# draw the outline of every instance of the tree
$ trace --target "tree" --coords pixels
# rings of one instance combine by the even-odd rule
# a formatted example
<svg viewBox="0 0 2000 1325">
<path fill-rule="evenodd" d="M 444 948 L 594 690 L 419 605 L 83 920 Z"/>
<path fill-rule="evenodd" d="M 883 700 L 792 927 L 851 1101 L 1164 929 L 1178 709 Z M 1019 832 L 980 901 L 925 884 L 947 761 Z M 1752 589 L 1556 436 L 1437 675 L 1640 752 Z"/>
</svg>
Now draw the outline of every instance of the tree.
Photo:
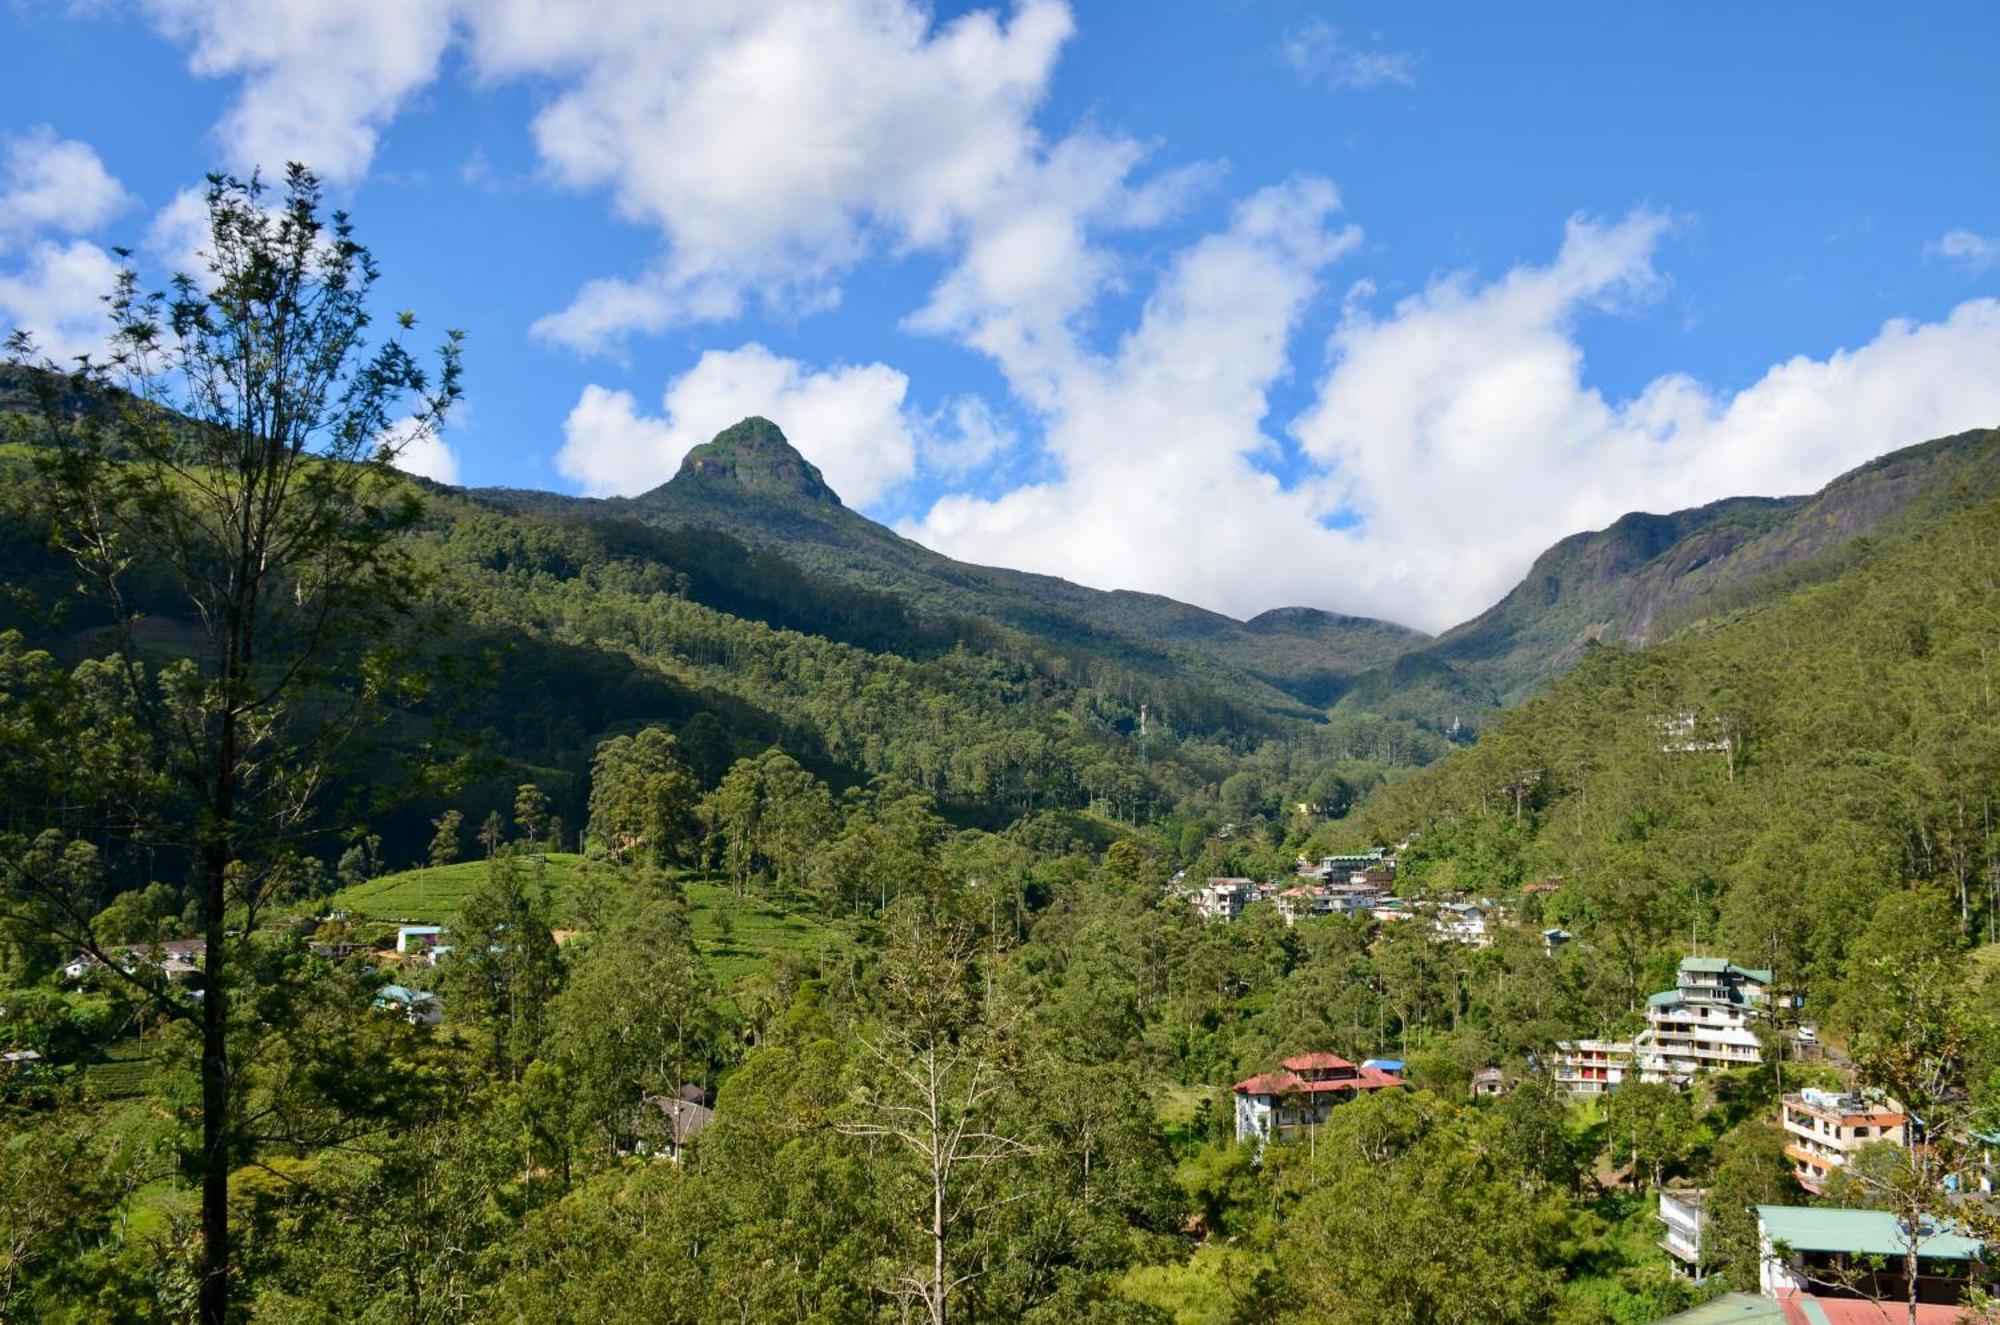
<svg viewBox="0 0 2000 1325">
<path fill-rule="evenodd" d="M 549 799 L 536 783 L 522 783 L 517 789 L 514 808 L 516 824 L 527 842 L 538 844 L 545 843 L 550 814 Z"/>
<path fill-rule="evenodd" d="M 163 1007 L 199 1026 L 202 1140 L 192 1166 L 200 1177 L 202 1255 L 199 1314 L 205 1325 L 225 1322 L 232 1288 L 228 1185 L 239 1147 L 232 1117 L 229 1035 L 234 924 L 248 931 L 321 807 L 333 763 L 380 700 L 414 696 L 397 654 L 398 628 L 416 607 L 421 582 L 399 539 L 420 513 L 419 495 L 390 470 L 400 446 L 435 431 L 459 393 L 459 333 L 449 333 L 434 377 L 395 338 L 369 352 L 364 341 L 377 268 L 342 212 L 323 219 L 317 179 L 293 165 L 279 206 L 269 208 L 261 181 L 210 177 L 206 278 L 176 275 L 169 291 L 146 293 L 129 267 L 110 292 L 111 355 L 61 375 L 44 365 L 30 421 L 37 512 L 116 625 L 115 659 L 134 714 L 176 793 L 146 827 L 191 861 L 204 940 L 205 996 L 197 1004 L 157 989 Z M 91 951 L 100 946 L 59 882 L 9 870 L 8 890 L 38 921 Z M 181 616 L 197 641 L 185 656 L 156 667 L 143 657 L 135 627 L 153 609 Z M 18 366 L 33 356 L 32 346 L 16 336 L 9 353 Z"/>
<path fill-rule="evenodd" d="M 957 1296 L 982 1273 L 983 1266 L 960 1259 L 961 1244 L 972 1239 L 995 1203 L 991 1186 L 1000 1167 L 1030 1156 L 1033 1148 L 999 1126 L 1000 1105 L 1010 1077 L 1004 1062 L 1008 1026 L 982 1018 L 976 976 L 977 938 L 971 926 L 926 904 L 929 899 L 911 898 L 892 917 L 894 931 L 885 974 L 884 1006 L 878 1034 L 863 1040 L 862 1079 L 853 1094 L 844 1134 L 886 1143 L 917 1169 L 910 1187 L 917 1205 L 908 1222 L 922 1229 L 923 1255 L 897 1278 L 897 1294 L 915 1302 L 929 1325 L 948 1325 Z"/>
<path fill-rule="evenodd" d="M 428 861 L 432 867 L 441 868 L 450 864 L 458 858 L 461 850 L 460 834 L 463 818 L 461 812 L 455 809 L 448 809 L 432 822 L 435 831 L 428 848 Z"/>
<path fill-rule="evenodd" d="M 782 750 L 770 749 L 754 759 L 739 760 L 701 803 L 700 813 L 709 830 L 712 850 L 739 893 L 752 877 L 771 877 L 786 891 L 801 886 L 812 864 L 815 852 L 832 836 L 836 819 L 832 798 L 825 786 Z"/>
<path fill-rule="evenodd" d="M 1622 1154 L 1630 1159 L 1632 1185 L 1638 1187 L 1643 1175 L 1649 1175 L 1652 1186 L 1661 1184 L 1665 1168 L 1684 1159 L 1696 1140 L 1697 1128 L 1690 1096 L 1668 1084 L 1655 1082 L 1628 1083 L 1609 1096 L 1606 1111 L 1607 1145 L 1614 1158 Z"/>
<path fill-rule="evenodd" d="M 682 761 L 675 736 L 661 727 L 647 727 L 635 735 L 617 737 L 599 744 L 592 762 L 586 838 L 616 859 L 634 859 L 661 866 L 682 859 L 693 839 L 692 823 L 696 786 Z"/>
<path fill-rule="evenodd" d="M 1431 1096 L 1397 1094 L 1364 1098 L 1339 1106 L 1319 1130 L 1313 1158 L 1281 1176 L 1290 1200 L 1279 1226 L 1278 1265 L 1296 1311 L 1286 1319 L 1340 1325 L 1521 1325 L 1548 1320 L 1556 1278 L 1546 1267 L 1554 1224 L 1513 1175 L 1498 1166 L 1475 1114 L 1454 1115 Z M 1278 1147 L 1271 1154 L 1281 1163 L 1295 1158 Z"/>
<path fill-rule="evenodd" d="M 484 820 L 477 836 L 490 861 L 500 850 L 506 841 L 506 828 L 504 819 L 498 810 L 493 810 Z"/>
<path fill-rule="evenodd" d="M 712 1005 L 713 983 L 692 940 L 684 911 L 676 900 L 664 898 L 649 902 L 629 920 L 594 939 L 550 1008 L 551 1041 L 573 1084 L 580 1117 L 607 1151 L 633 1138 L 634 1116 L 643 1096 L 676 1092 L 685 1082 L 704 1081 L 721 1027 Z"/>
<path fill-rule="evenodd" d="M 440 964 L 448 1000 L 487 1027 L 490 1038 L 489 1066 L 495 1074 L 515 1081 L 541 1051 L 547 1012 L 561 977 L 560 958 L 541 904 L 529 891 L 527 872 L 520 859 L 505 851 L 490 860 L 484 881 L 465 897 L 458 915 L 449 926 L 453 949 Z"/>
<path fill-rule="evenodd" d="M 1917 1272 L 1921 1245 L 1932 1225 L 1964 1217 L 1966 1210 L 1952 1190 L 1956 1176 L 1972 1171 L 1980 1158 L 1976 1133 L 1992 1129 L 1969 1089 L 1968 1064 L 1977 1052 L 1977 1042 L 1992 1033 L 1971 1010 L 1950 902 L 1935 892 L 1907 892 L 1884 897 L 1858 947 L 1835 1015 L 1849 1028 L 1849 1050 L 1862 1086 L 1892 1100 L 1922 1126 L 1922 1145 L 1865 1147 L 1840 1176 L 1846 1199 L 1894 1213 L 1901 1231 L 1908 1321 L 1917 1322 Z"/>
</svg>

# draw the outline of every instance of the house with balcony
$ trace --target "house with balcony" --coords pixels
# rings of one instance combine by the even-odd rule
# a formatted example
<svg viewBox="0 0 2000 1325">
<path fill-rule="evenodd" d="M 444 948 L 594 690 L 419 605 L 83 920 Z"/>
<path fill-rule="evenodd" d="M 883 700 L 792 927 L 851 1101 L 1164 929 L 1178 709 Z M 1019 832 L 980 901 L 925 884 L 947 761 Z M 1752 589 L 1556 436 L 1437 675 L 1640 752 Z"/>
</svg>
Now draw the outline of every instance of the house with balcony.
<svg viewBox="0 0 2000 1325">
<path fill-rule="evenodd" d="M 1210 878 L 1192 894 L 1193 906 L 1205 920 L 1234 921 L 1250 903 L 1259 899 L 1261 894 L 1257 884 L 1250 878 Z"/>
<path fill-rule="evenodd" d="M 1559 1044 L 1555 1062 L 1555 1085 L 1560 1092 L 1577 1097 L 1600 1094 L 1628 1080 L 1686 1085 L 1701 1072 L 1758 1064 L 1763 1054 L 1753 1024 L 1763 1017 L 1773 974 L 1767 970 L 1740 967 L 1723 958 L 1687 957 L 1680 964 L 1675 988 L 1650 995 L 1646 1009 L 1647 1027 L 1629 1041 L 1567 1041 Z"/>
<path fill-rule="evenodd" d="M 1814 1195 L 1823 1195 L 1828 1178 L 1862 1147 L 1884 1141 L 1908 1146 L 1910 1125 L 1908 1115 L 1892 1101 L 1868 1098 L 1860 1094 L 1808 1088 L 1781 1098 L 1780 1122 L 1785 1135 L 1785 1152 L 1799 1185 Z"/>
<path fill-rule="evenodd" d="M 1298 885 L 1273 894 L 1272 901 L 1287 925 L 1292 925 L 1302 918 L 1334 914 L 1337 909 L 1336 899 L 1328 889 L 1322 886 Z"/>
<path fill-rule="evenodd" d="M 1707 1270 L 1702 1251 L 1707 1224 L 1706 1189 L 1675 1190 L 1663 1188 L 1658 1193 L 1657 1218 L 1664 1227 L 1658 1244 L 1672 1259 L 1674 1272 L 1701 1283 Z"/>
<path fill-rule="evenodd" d="M 1763 1017 L 1773 974 L 1768 970 L 1745 968 L 1719 957 L 1687 957 L 1680 964 L 1675 988 L 1652 995 L 1648 1000 L 1642 1050 L 1651 1060 L 1643 1066 L 1657 1075 L 1646 1077 L 1684 1084 L 1699 1072 L 1759 1064 L 1763 1051 L 1751 1023 Z"/>
<path fill-rule="evenodd" d="M 1476 948 L 1490 947 L 1494 939 L 1486 905 L 1466 902 L 1446 902 L 1439 906 L 1433 920 L 1433 927 L 1437 938 L 1441 941 Z"/>
<path fill-rule="evenodd" d="M 1639 1080 L 1635 1064 L 1636 1051 L 1632 1040 L 1581 1039 L 1559 1043 L 1552 1062 L 1553 1084 L 1558 1093 L 1571 1098 L 1589 1098 L 1607 1093 L 1629 1080 Z"/>
<path fill-rule="evenodd" d="M 1400 1089 L 1405 1083 L 1400 1075 L 1365 1063 L 1360 1066 L 1331 1053 L 1311 1053 L 1286 1058 L 1277 1071 L 1264 1073 L 1237 1083 L 1233 1088 L 1236 1101 L 1236 1135 L 1239 1142 L 1254 1141 L 1261 1144 L 1275 1137 L 1286 1140 L 1325 1122 L 1335 1106 L 1360 1095 L 1386 1089 Z"/>
</svg>

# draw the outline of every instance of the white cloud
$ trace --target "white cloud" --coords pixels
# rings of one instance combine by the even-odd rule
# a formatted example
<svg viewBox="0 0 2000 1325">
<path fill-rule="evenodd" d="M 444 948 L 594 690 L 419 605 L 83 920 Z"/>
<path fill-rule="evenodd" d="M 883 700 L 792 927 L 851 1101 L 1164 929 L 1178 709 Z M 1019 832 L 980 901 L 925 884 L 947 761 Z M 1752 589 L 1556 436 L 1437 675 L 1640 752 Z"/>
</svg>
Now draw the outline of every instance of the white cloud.
<svg viewBox="0 0 2000 1325">
<path fill-rule="evenodd" d="M 1070 338 L 1025 346 L 1002 343 L 996 353 L 1013 382 L 1026 375 L 1048 411 L 1043 446 L 1060 475 L 992 498 L 947 496 L 902 531 L 956 557 L 1058 574 L 1102 587 L 1144 588 L 1246 614 L 1281 601 L 1315 601 L 1339 594 L 1340 577 L 1328 561 L 1336 539 L 1319 524 L 1310 493 L 1286 491 L 1253 463 L 1277 445 L 1261 429 L 1270 386 L 1288 371 L 1287 346 L 1324 267 L 1359 243 L 1358 231 L 1333 224 L 1339 198 L 1325 181 L 1304 179 L 1261 191 L 1238 205 L 1227 229 L 1196 242 L 1175 257 L 1133 328 L 1110 356 L 1093 354 Z"/>
<path fill-rule="evenodd" d="M 65 242 L 44 239 L 29 246 L 18 269 L 0 273 L 0 332 L 24 330 L 34 338 L 40 353 L 62 364 L 81 354 L 102 354 L 109 325 L 104 298 L 115 282 L 119 269 L 111 254 L 84 239 Z"/>
<path fill-rule="evenodd" d="M 420 428 L 414 418 L 406 416 L 394 422 L 379 435 L 379 442 L 390 451 L 392 464 L 401 471 L 447 484 L 460 482 L 460 468 L 457 454 L 435 428 Z M 453 414 L 454 419 L 462 419 L 468 408 L 462 400 Z"/>
<path fill-rule="evenodd" d="M 879 363 L 836 367 L 814 372 L 755 343 L 730 351 L 707 351 L 693 368 L 666 387 L 659 417 L 644 414 L 631 393 L 587 385 L 564 423 L 565 442 L 556 459 L 558 471 L 593 495 L 641 493 L 673 476 L 687 451 L 747 416 L 771 418 L 800 452 L 815 464 L 844 503 L 868 505 L 914 472 L 919 428 L 903 408 L 909 380 L 902 373 Z"/>
<path fill-rule="evenodd" d="M 1519 266 L 1485 285 L 1463 275 L 1442 278 L 1380 319 L 1352 312 L 1332 338 L 1336 362 L 1294 433 L 1323 472 L 1315 482 L 1327 507 L 1347 507 L 1359 516 L 1337 587 L 1330 583 L 1320 600 L 1437 628 L 1474 615 L 1514 584 L 1538 552 L 1567 533 L 1602 526 L 1631 509 L 1673 510 L 1733 495 L 1807 492 L 1884 450 L 2000 420 L 2000 303 L 1985 299 L 1962 304 L 1942 323 L 1889 322 L 1870 343 L 1817 360 L 1797 356 L 1732 396 L 1680 374 L 1661 375 L 1628 401 L 1611 401 L 1585 383 L 1576 322 L 1591 309 L 1626 305 L 1658 285 L 1651 258 L 1666 222 L 1641 211 L 1614 225 L 1571 220 L 1560 252 L 1549 266 Z"/>
<path fill-rule="evenodd" d="M 1806 492 L 1888 449 L 2000 420 L 2000 301 L 1970 300 L 1937 324 L 1892 321 L 1860 348 L 1779 363 L 1744 391 L 1721 393 L 1681 374 L 1660 376 L 1629 401 L 1611 401 L 1586 383 L 1578 325 L 1589 314 L 1643 309 L 1664 283 L 1652 259 L 1670 220 L 1643 210 L 1614 223 L 1572 219 L 1557 257 L 1482 282 L 1465 273 L 1443 277 L 1378 319 L 1364 311 L 1374 288 L 1363 280 L 1350 289 L 1315 402 L 1292 426 L 1308 473 L 1287 489 L 1253 463 L 1277 444 L 1263 431 L 1270 385 L 1288 373 L 1288 341 L 1327 264 L 1354 240 L 1328 223 L 1334 200 L 1328 186 L 1296 183 L 1245 202 L 1230 228 L 1181 253 L 1114 356 L 1093 356 L 1071 340 L 997 354 L 1011 378 L 1024 367 L 1047 419 L 1041 446 L 1056 475 L 991 498 L 948 495 L 902 531 L 956 557 L 1045 571 L 1103 587 L 1147 589 L 1242 615 L 1285 603 L 1311 604 L 1442 628 L 1478 613 L 1516 583 L 1536 554 L 1561 537 L 1636 509 L 1671 510 L 1738 494 Z"/>
<path fill-rule="evenodd" d="M 1414 54 L 1356 47 L 1326 20 L 1315 17 L 1284 34 L 1279 47 L 1280 61 L 1306 84 L 1346 90 L 1365 90 L 1389 84 L 1414 88 L 1417 58 Z"/>
<path fill-rule="evenodd" d="M 200 77 L 240 77 L 236 98 L 216 131 L 234 169 L 280 175 L 288 162 L 302 162 L 330 181 L 353 181 L 365 174 L 377 147 L 380 129 L 433 77 L 452 35 L 453 0 L 144 0 L 144 8 L 164 35 L 189 47 L 189 70 Z"/>
<path fill-rule="evenodd" d="M 965 393 L 954 398 L 925 420 L 919 435 L 920 464 L 925 471 L 944 476 L 961 478 L 980 470 L 997 459 L 1016 450 L 1021 442 L 1018 433 L 1001 420 L 981 397 Z"/>
<path fill-rule="evenodd" d="M 0 137 L 0 241 L 0 251 L 35 235 L 86 233 L 105 223 L 130 204 L 130 197 L 89 145 L 77 140 L 59 139 L 49 126 L 38 126 L 21 135 Z"/>
<path fill-rule="evenodd" d="M 832 306 L 845 273 L 870 254 L 928 251 L 956 259 L 968 245 L 989 270 L 967 280 L 1075 301 L 1106 279 L 1108 260 L 1081 240 L 1084 226 L 1156 225 L 1205 176 L 1199 171 L 1172 173 L 1142 188 L 1125 184 L 1144 152 L 1130 141 L 1087 132 L 1046 144 L 1032 122 L 1074 21 L 1061 0 L 1024 0 L 1004 18 L 982 9 L 939 23 L 915 0 L 748 0 L 689 7 L 639 6 L 606 0 L 503 0 L 472 17 L 476 63 L 488 78 L 545 76 L 561 89 L 535 119 L 535 140 L 548 171 L 570 187 L 607 189 L 621 215 L 659 231 L 664 250 L 648 272 L 593 281 L 563 310 L 537 323 L 538 335 L 575 348 L 600 351 L 625 334 L 736 316 L 752 298 L 791 317 Z"/>
<path fill-rule="evenodd" d="M 1924 248 L 1926 255 L 1959 263 L 1976 274 L 2000 264 L 2000 236 L 1985 236 L 1961 227 L 1952 229 Z"/>
</svg>

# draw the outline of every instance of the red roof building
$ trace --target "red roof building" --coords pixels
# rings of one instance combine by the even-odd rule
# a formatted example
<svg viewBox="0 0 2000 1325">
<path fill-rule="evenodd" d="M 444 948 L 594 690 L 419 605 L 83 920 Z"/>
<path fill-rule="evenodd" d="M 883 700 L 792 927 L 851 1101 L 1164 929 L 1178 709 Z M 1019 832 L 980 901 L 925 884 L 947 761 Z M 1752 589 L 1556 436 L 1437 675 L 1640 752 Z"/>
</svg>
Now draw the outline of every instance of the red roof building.
<svg viewBox="0 0 2000 1325">
<path fill-rule="evenodd" d="M 1402 1087 L 1405 1083 L 1398 1074 L 1356 1064 L 1331 1053 L 1312 1053 L 1286 1058 L 1279 1069 L 1238 1082 L 1233 1088 L 1236 1098 L 1237 1140 L 1265 1142 L 1275 1135 L 1281 1137 L 1324 1123 L 1334 1105 L 1364 1093 Z"/>
</svg>

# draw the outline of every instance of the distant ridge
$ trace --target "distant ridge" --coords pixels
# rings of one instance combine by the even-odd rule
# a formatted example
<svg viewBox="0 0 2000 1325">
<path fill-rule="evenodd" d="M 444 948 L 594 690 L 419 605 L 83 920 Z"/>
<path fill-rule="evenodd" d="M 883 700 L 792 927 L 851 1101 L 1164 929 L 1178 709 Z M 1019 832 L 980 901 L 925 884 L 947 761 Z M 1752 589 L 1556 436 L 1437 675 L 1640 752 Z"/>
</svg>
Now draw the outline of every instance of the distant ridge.
<svg viewBox="0 0 2000 1325">
<path fill-rule="evenodd" d="M 977 617 L 1148 673 L 1201 677 L 1274 712 L 1313 717 L 1330 709 L 1379 713 L 1444 731 L 1477 729 L 1496 706 L 1518 702 L 1604 643 L 1643 646 L 1723 615 L 1755 609 L 1809 583 L 1834 577 L 1877 542 L 1928 518 L 2000 495 L 2000 431 L 1978 430 L 1905 448 L 1865 463 L 1807 497 L 1733 497 L 1675 513 L 1628 513 L 1603 529 L 1570 535 L 1543 552 L 1520 583 L 1488 610 L 1435 638 L 1396 624 L 1303 607 L 1277 607 L 1245 622 L 1158 595 L 1093 589 L 1056 577 L 956 562 L 850 510 L 771 421 L 753 416 L 691 451 L 672 480 L 636 498 L 589 501 L 550 494 L 488 490 L 476 495 L 512 509 L 577 510 L 660 525 L 717 528 L 832 577 L 895 595 L 920 612 Z"/>
</svg>

